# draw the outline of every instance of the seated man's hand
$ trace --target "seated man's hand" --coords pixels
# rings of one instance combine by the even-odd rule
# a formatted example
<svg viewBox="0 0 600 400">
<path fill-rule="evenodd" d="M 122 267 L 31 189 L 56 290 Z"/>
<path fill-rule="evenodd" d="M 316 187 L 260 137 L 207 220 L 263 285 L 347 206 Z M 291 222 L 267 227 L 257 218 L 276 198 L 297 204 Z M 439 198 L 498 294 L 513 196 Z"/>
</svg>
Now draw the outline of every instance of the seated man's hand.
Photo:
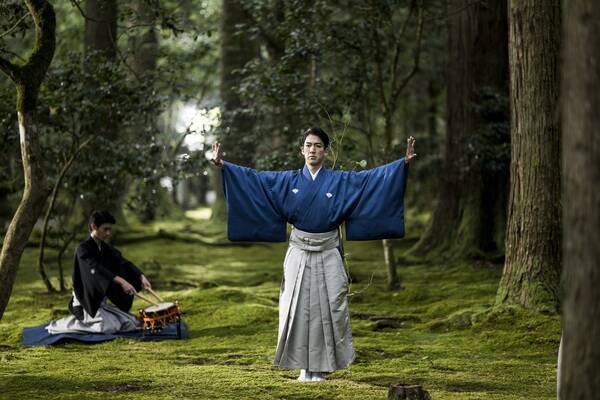
<svg viewBox="0 0 600 400">
<path fill-rule="evenodd" d="M 141 275 L 141 284 L 143 289 L 148 290 L 152 288 L 150 283 L 148 279 L 144 276 L 146 275 Z"/>
<path fill-rule="evenodd" d="M 121 277 L 117 275 L 114 279 L 115 282 L 120 285 L 124 293 L 128 294 L 129 295 L 133 295 L 137 292 L 135 288 L 131 284 Z"/>
</svg>

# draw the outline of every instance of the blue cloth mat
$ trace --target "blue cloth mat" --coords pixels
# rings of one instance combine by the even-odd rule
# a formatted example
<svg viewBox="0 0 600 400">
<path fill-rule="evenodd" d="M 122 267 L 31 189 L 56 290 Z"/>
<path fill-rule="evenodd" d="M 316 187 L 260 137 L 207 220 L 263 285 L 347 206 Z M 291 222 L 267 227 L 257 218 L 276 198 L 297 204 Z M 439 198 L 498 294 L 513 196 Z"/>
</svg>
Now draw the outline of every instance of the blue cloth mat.
<svg viewBox="0 0 600 400">
<path fill-rule="evenodd" d="M 141 331 L 124 332 L 111 334 L 68 333 L 52 335 L 45 328 L 49 323 L 45 323 L 38 326 L 25 328 L 23 329 L 22 342 L 23 346 L 35 346 L 50 345 L 68 341 L 77 341 L 87 343 L 95 343 L 107 341 L 119 338 L 127 338 L 148 341 L 177 340 L 177 327 L 175 323 L 167 325 L 159 332 L 152 334 L 147 333 L 144 338 Z M 185 339 L 189 337 L 189 333 L 185 324 L 182 320 L 181 327 L 181 338 Z"/>
</svg>

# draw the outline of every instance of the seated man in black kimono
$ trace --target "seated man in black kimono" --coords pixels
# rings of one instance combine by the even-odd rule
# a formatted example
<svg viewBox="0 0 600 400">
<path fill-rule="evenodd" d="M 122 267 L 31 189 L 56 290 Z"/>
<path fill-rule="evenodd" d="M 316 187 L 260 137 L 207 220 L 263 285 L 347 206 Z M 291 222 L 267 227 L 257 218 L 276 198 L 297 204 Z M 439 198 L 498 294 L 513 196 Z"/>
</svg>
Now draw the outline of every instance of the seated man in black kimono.
<svg viewBox="0 0 600 400">
<path fill-rule="evenodd" d="M 135 265 L 123 257 L 119 251 L 104 241 L 111 235 L 112 225 L 116 222 L 113 216 L 107 211 L 94 211 L 90 217 L 89 223 L 90 237 L 78 245 L 75 254 L 73 277 L 73 296 L 69 304 L 69 309 L 73 315 L 50 323 L 46 328 L 51 334 L 55 334 L 71 332 L 112 333 L 120 331 L 130 331 L 140 328 L 138 320 L 128 312 L 132 306 L 134 293 L 142 289 L 151 289 L 151 283 Z M 111 301 L 114 305 L 109 304 L 107 300 Z"/>
</svg>

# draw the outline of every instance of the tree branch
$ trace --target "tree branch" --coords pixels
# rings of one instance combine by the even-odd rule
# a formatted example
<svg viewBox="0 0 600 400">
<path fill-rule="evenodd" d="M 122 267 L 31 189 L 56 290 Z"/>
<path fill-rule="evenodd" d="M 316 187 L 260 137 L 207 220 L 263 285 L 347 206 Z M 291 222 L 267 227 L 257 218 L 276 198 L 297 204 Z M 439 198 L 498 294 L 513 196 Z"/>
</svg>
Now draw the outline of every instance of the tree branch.
<svg viewBox="0 0 600 400">
<path fill-rule="evenodd" d="M 252 13 L 248 11 L 245 7 L 241 7 L 245 17 L 252 22 L 254 26 L 258 28 L 260 34 L 265 41 L 268 47 L 270 47 L 278 53 L 282 55 L 285 51 L 285 46 L 268 32 L 264 29 L 263 25 L 258 22 Z"/>
<path fill-rule="evenodd" d="M 395 47 L 395 51 L 393 64 L 392 69 L 392 88 L 396 87 L 396 83 L 398 75 L 397 71 L 398 69 L 399 58 L 401 50 L 401 39 L 405 34 L 407 30 L 410 20 L 414 12 L 416 0 L 412 0 L 409 11 L 405 20 L 404 21 L 399 33 L 398 37 L 394 34 Z M 395 32 L 395 28 L 394 30 L 392 26 L 392 32 Z"/>
<path fill-rule="evenodd" d="M 375 46 L 375 50 L 376 54 L 375 57 L 375 61 L 376 65 L 375 72 L 377 83 L 379 90 L 379 94 L 383 109 L 384 113 L 387 113 L 389 108 L 385 93 L 385 89 L 383 79 L 383 74 L 382 59 L 380 45 L 379 36 L 377 33 L 377 28 L 373 26 L 372 28 L 373 40 Z"/>
<path fill-rule="evenodd" d="M 28 79 L 32 80 L 34 85 L 38 86 L 40 85 L 53 58 L 56 44 L 55 37 L 55 31 L 56 23 L 54 11 L 51 5 L 45 0 L 26 0 L 26 4 L 35 23 L 36 39 L 33 51 L 25 64 L 22 68 L 28 72 Z"/>
<path fill-rule="evenodd" d="M 20 67 L 19 67 L 7 60 L 1 57 L 0 58 L 0 71 L 4 72 L 12 81 L 16 83 L 20 80 Z"/>
<path fill-rule="evenodd" d="M 420 55 L 422 47 L 422 34 L 424 22 L 424 18 L 423 7 L 422 2 L 419 6 L 418 17 L 417 37 L 414 60 L 413 67 L 411 71 L 403 78 L 398 87 L 392 88 L 393 94 L 392 96 L 394 103 L 398 97 L 416 73 L 418 72 L 420 59 Z"/>
<path fill-rule="evenodd" d="M 106 22 L 106 20 L 98 20 L 90 17 L 86 15 L 84 11 L 81 7 L 81 6 L 77 0 L 71 0 L 71 4 L 75 6 L 79 11 L 79 12 L 83 18 L 90 21 L 95 22 L 101 23 L 102 22 Z"/>
<path fill-rule="evenodd" d="M 1 38 L 12 33 L 29 14 L 30 13 L 25 13 L 13 26 L 6 31 L 1 34 L 0 33 L 0 38 Z"/>
<path fill-rule="evenodd" d="M 2 53 L 13 56 L 20 60 L 23 64 L 26 63 L 26 60 L 20 56 L 20 55 L 5 48 L 0 48 L 0 53 Z"/>
</svg>

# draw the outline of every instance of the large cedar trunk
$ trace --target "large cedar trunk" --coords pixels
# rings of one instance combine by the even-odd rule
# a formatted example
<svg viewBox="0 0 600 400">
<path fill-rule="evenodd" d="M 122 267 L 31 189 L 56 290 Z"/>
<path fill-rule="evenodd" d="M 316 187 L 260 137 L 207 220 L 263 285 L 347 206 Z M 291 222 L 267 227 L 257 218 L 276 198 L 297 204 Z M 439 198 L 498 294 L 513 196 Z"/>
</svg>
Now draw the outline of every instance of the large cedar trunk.
<svg viewBox="0 0 600 400">
<path fill-rule="evenodd" d="M 444 158 L 445 169 L 440 174 L 441 188 L 437 205 L 433 213 L 431 223 L 420 241 L 409 252 L 417 256 L 429 254 L 451 257 L 475 257 L 502 252 L 504 243 L 505 214 L 508 186 L 508 174 L 500 168 L 490 169 L 486 160 L 482 158 L 483 148 L 471 145 L 483 142 L 485 146 L 498 146 L 504 143 L 487 143 L 483 133 L 494 124 L 508 121 L 507 112 L 496 111 L 495 121 L 485 111 L 477 110 L 487 96 L 506 97 L 508 88 L 508 69 L 506 0 L 497 0 L 480 3 L 467 0 L 448 0 L 448 13 L 447 129 Z M 498 138 L 508 146 L 508 135 Z"/>
<path fill-rule="evenodd" d="M 511 85 L 511 182 L 508 215 L 506 261 L 497 296 L 497 303 L 515 303 L 534 308 L 556 309 L 558 302 L 558 290 L 560 270 L 560 140 L 557 114 L 559 81 L 558 70 L 560 39 L 560 0 L 535 0 L 530 1 L 512 0 L 509 9 Z"/>
<path fill-rule="evenodd" d="M 0 318 L 2 317 L 10 298 L 20 259 L 31 232 L 42 211 L 49 192 L 45 172 L 42 166 L 42 158 L 34 115 L 40 86 L 54 55 L 55 47 L 55 14 L 51 4 L 42 0 L 28 0 L 26 4 L 35 22 L 36 36 L 35 47 L 25 64 L 17 66 L 0 58 L 0 69 L 12 79 L 17 88 L 17 101 L 16 108 L 19 124 L 21 155 L 23 168 L 24 184 L 23 197 L 12 219 L 3 241 L 0 256 Z"/>
<path fill-rule="evenodd" d="M 600 81 L 600 65 L 597 58 L 600 53 L 600 2 L 585 0 L 571 0 L 566 3 L 564 23 L 565 44 L 563 48 L 562 111 L 564 193 L 563 204 L 563 252 L 565 293 L 563 309 L 563 337 L 561 399 L 575 400 L 596 399 L 600 390 L 600 289 L 600 197 L 598 186 L 600 182 Z"/>
<path fill-rule="evenodd" d="M 243 2 L 239 0 L 223 0 L 222 4 L 221 37 L 220 93 L 223 105 L 222 110 L 222 121 L 219 136 L 222 146 L 224 159 L 247 166 L 252 166 L 255 146 L 253 138 L 249 135 L 255 120 L 244 111 L 245 106 L 237 92 L 244 76 L 239 71 L 258 54 L 257 45 L 247 32 L 240 31 L 239 25 L 251 23 L 243 8 Z M 218 171 L 212 182 L 217 194 L 216 202 L 213 207 L 212 217 L 217 220 L 225 220 L 225 208 L 220 173 Z"/>
</svg>

